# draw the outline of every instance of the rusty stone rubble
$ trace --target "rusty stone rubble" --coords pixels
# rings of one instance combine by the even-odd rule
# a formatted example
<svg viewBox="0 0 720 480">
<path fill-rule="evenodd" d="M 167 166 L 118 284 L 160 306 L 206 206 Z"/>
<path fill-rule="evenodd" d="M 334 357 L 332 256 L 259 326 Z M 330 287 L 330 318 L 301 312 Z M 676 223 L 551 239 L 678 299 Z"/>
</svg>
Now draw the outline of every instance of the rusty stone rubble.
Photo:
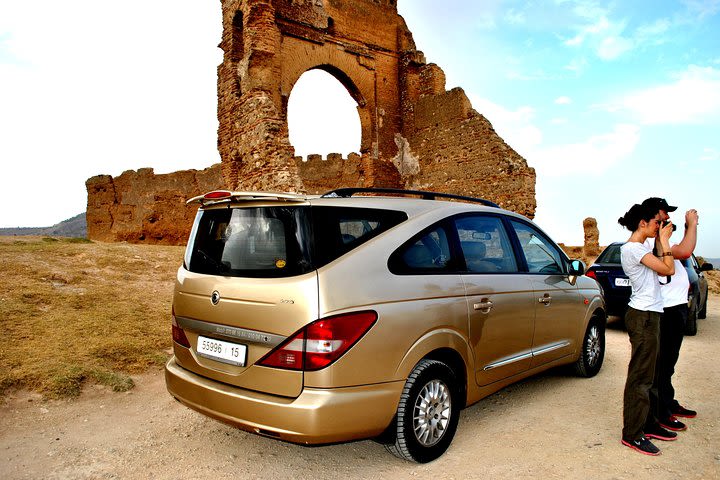
<svg viewBox="0 0 720 480">
<path fill-rule="evenodd" d="M 475 110 L 461 88 L 445 89 L 445 75 L 439 66 L 426 62 L 403 18 L 398 14 L 395 0 L 222 0 L 223 32 L 220 47 L 225 55 L 218 69 L 218 148 L 222 162 L 201 171 L 189 170 L 156 176 L 151 168 L 125 172 L 116 178 L 104 174 L 86 180 L 88 237 L 93 240 L 180 244 L 187 237 L 195 209 L 185 206 L 185 199 L 217 188 L 318 193 L 341 187 L 387 187 L 423 189 L 487 198 L 506 208 L 533 218 L 536 210 L 534 169 L 499 137 L 488 120 Z M 312 69 L 321 69 L 336 77 L 356 102 L 361 125 L 361 150 L 344 158 L 340 154 L 310 155 L 307 162 L 296 156 L 288 138 L 287 101 L 301 74 Z"/>
</svg>

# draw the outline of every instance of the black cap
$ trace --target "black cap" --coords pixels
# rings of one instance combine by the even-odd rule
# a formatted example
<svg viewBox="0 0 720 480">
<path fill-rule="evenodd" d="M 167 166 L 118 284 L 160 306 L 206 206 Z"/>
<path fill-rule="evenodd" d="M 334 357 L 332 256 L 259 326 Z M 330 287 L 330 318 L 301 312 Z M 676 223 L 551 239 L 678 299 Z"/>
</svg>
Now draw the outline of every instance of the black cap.
<svg viewBox="0 0 720 480">
<path fill-rule="evenodd" d="M 672 212 L 678 209 L 676 206 L 670 206 L 664 198 L 655 197 L 651 197 L 643 201 L 642 204 L 644 206 L 659 210 L 662 210 L 666 212 Z"/>
</svg>

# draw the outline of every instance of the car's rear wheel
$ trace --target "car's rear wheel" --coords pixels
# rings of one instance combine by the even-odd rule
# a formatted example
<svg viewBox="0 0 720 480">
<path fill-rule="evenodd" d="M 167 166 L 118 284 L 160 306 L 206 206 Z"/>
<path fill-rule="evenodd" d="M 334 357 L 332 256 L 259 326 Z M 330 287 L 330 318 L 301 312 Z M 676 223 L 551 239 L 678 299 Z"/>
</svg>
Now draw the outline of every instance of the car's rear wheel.
<svg viewBox="0 0 720 480">
<path fill-rule="evenodd" d="M 458 424 L 460 405 L 458 382 L 454 373 L 446 364 L 439 361 L 424 359 L 418 363 L 406 381 L 398 406 L 395 425 L 395 442 L 386 446 L 389 451 L 400 458 L 420 463 L 427 463 L 441 456 L 449 446 L 453 438 Z"/>
<path fill-rule="evenodd" d="M 574 366 L 576 374 L 583 377 L 593 377 L 598 373 L 603 363 L 605 350 L 605 332 L 604 323 L 601 318 L 596 316 L 591 319 L 587 327 L 582 343 L 580 355 Z"/>
</svg>

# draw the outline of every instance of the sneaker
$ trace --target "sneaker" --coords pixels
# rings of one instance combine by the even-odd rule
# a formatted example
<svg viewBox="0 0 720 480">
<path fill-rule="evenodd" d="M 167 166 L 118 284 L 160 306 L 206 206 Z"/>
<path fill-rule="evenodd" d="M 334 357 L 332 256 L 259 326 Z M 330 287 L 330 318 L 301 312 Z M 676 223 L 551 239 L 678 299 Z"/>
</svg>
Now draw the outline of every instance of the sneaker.
<svg viewBox="0 0 720 480">
<path fill-rule="evenodd" d="M 693 410 L 687 409 L 682 406 L 678 404 L 677 406 L 672 409 L 673 416 L 677 417 L 690 418 L 694 418 L 697 416 L 697 412 Z"/>
<path fill-rule="evenodd" d="M 660 440 L 665 441 L 672 441 L 677 440 L 678 434 L 674 432 L 667 430 L 663 428 L 659 425 L 656 425 L 653 427 L 645 430 L 645 436 L 648 438 Z"/>
<path fill-rule="evenodd" d="M 643 454 L 648 455 L 655 456 L 660 455 L 660 451 L 653 443 L 648 440 L 644 436 L 637 440 L 632 440 L 622 439 L 621 443 Z"/>
<path fill-rule="evenodd" d="M 678 420 L 673 416 L 671 416 L 667 419 L 661 420 L 659 422 L 660 426 L 668 430 L 675 431 L 683 431 L 687 429 L 687 426 L 682 422 Z"/>
</svg>

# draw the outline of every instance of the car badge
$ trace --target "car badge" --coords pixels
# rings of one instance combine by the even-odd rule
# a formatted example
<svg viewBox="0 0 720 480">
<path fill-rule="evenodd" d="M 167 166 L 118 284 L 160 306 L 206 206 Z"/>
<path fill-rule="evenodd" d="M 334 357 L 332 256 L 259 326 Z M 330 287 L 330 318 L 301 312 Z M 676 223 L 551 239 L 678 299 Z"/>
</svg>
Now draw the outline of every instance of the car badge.
<svg viewBox="0 0 720 480">
<path fill-rule="evenodd" d="M 220 299 L 220 293 L 216 290 L 217 291 L 213 291 L 211 297 L 211 301 L 213 305 L 217 305 L 219 303 Z"/>
</svg>

